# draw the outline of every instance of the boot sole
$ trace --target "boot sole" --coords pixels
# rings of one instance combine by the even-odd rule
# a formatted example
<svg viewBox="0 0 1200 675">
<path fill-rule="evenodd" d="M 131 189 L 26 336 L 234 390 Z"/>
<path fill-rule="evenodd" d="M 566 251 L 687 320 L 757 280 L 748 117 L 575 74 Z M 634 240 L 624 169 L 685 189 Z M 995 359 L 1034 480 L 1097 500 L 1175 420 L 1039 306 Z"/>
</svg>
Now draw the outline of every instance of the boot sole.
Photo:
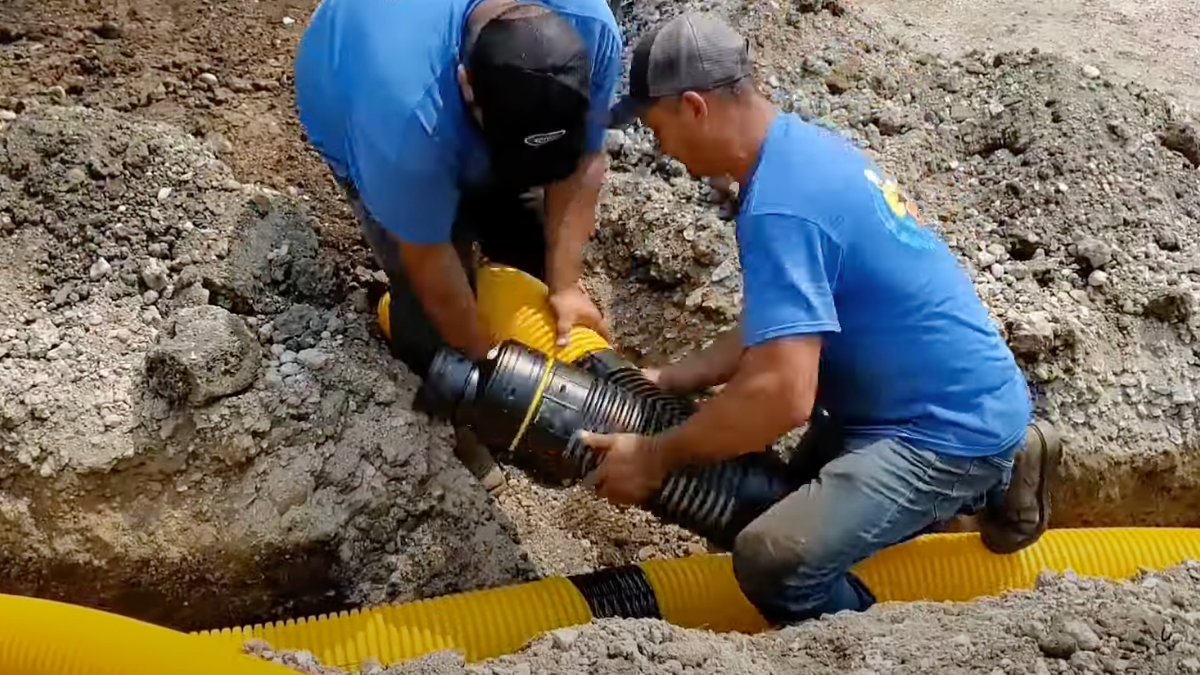
<svg viewBox="0 0 1200 675">
<path fill-rule="evenodd" d="M 1026 540 L 1015 539 L 1007 542 L 997 542 L 985 537 L 984 544 L 993 553 L 1004 555 L 1013 554 L 1035 543 L 1048 528 L 1051 509 L 1051 490 L 1055 482 L 1061 460 L 1061 438 L 1056 430 L 1049 424 L 1041 421 L 1035 421 L 1029 425 L 1029 429 L 1036 435 L 1040 446 L 1035 450 L 1041 454 L 1037 457 L 1038 469 L 1038 478 L 1036 489 L 1038 508 L 1038 522 L 1035 534 Z"/>
<path fill-rule="evenodd" d="M 1061 460 L 1061 439 L 1053 427 L 1037 420 L 1029 427 L 1038 435 L 1042 448 L 1039 467 L 1039 478 L 1037 490 L 1039 506 L 1039 514 L 1038 537 L 1048 528 L 1051 509 L 1051 489 L 1056 478 Z"/>
</svg>

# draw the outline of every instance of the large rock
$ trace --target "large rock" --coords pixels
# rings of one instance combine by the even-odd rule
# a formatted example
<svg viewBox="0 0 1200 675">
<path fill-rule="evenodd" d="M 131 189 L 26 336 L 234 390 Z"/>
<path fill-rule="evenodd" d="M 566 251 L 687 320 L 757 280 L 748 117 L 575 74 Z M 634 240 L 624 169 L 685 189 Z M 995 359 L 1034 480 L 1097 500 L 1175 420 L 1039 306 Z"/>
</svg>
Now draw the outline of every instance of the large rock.
<svg viewBox="0 0 1200 675">
<path fill-rule="evenodd" d="M 262 349 L 257 337 L 246 327 L 245 320 L 214 304 L 181 309 L 144 358 L 147 385 L 156 395 L 171 401 L 197 406 L 244 391 L 254 383 L 261 368 Z"/>
<path fill-rule="evenodd" d="M 371 317 L 353 311 L 361 291 L 349 286 L 293 199 L 238 185 L 210 151 L 172 127 L 130 122 L 116 115 L 78 109 L 50 108 L 23 115 L 0 132 L 0 221 L 0 284 L 0 592 L 38 595 L 98 606 L 188 630 L 303 615 L 359 603 L 420 597 L 523 578 L 531 572 L 508 523 L 451 453 L 448 429 L 410 411 L 415 381 L 375 336 Z"/>
</svg>

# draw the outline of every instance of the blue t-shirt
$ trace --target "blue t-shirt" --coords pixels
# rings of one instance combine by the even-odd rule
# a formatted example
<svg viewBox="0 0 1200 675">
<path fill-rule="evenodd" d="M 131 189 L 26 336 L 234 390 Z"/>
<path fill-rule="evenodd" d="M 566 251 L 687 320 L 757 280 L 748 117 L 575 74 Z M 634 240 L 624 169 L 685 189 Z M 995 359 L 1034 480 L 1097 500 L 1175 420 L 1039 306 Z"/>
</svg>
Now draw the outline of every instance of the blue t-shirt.
<svg viewBox="0 0 1200 675">
<path fill-rule="evenodd" d="M 744 289 L 742 324 L 747 347 L 785 336 L 823 334 L 817 402 L 843 423 L 849 436 L 899 437 L 929 450 L 959 456 L 987 456 L 1010 448 L 1022 437 L 1033 411 L 1025 378 L 976 293 L 973 284 L 947 246 L 921 223 L 920 212 L 870 159 L 838 135 L 782 112 L 772 122 L 741 205 L 736 225 Z"/>
<path fill-rule="evenodd" d="M 389 231 L 404 241 L 420 244 L 449 242 L 462 186 L 482 182 L 488 175 L 487 151 L 462 99 L 456 75 L 466 18 L 482 0 L 324 0 L 315 11 L 299 45 L 294 68 L 296 98 L 300 121 L 313 147 L 321 154 L 339 179 L 352 181 L 369 212 Z M 608 116 L 622 71 L 622 35 L 606 0 L 544 0 L 581 33 L 593 65 L 588 150 L 602 148 Z"/>
</svg>

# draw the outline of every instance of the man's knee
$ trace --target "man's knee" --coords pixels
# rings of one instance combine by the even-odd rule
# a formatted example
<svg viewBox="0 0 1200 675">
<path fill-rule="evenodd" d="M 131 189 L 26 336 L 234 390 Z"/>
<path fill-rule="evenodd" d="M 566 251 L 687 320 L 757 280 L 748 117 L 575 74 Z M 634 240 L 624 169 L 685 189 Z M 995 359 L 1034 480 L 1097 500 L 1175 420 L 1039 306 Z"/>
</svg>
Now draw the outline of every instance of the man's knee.
<svg viewBox="0 0 1200 675">
<path fill-rule="evenodd" d="M 813 572 L 837 566 L 839 562 L 836 543 L 828 536 L 835 533 L 829 531 L 817 536 L 806 536 L 804 523 L 797 520 L 760 517 L 741 531 L 735 539 L 732 555 L 735 576 L 743 590 L 752 600 L 773 595 L 791 579 L 806 572 Z"/>
<path fill-rule="evenodd" d="M 777 588 L 786 574 L 794 569 L 801 559 L 800 554 L 792 547 L 784 545 L 771 527 L 765 527 L 755 520 L 736 536 L 731 558 L 735 577 L 742 590 L 752 602 L 757 602 L 758 598 L 767 593 L 773 588 Z"/>
</svg>

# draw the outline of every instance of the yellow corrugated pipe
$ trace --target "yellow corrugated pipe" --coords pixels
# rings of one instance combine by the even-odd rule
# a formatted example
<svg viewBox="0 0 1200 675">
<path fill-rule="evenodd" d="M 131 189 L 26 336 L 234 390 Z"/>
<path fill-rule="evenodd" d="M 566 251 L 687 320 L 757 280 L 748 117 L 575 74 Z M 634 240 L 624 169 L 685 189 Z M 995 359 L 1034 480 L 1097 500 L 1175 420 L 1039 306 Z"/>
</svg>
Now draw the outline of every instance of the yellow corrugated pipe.
<svg viewBox="0 0 1200 675">
<path fill-rule="evenodd" d="M 0 596 L 0 673 L 7 675 L 281 675 L 289 671 L 239 654 L 244 641 L 263 638 L 277 650 L 309 650 L 325 664 L 354 670 L 368 657 L 390 664 L 442 649 L 460 649 L 471 662 L 510 653 L 541 633 L 607 616 L 657 616 L 682 627 L 754 633 L 769 627 L 738 589 L 728 555 L 702 555 L 675 560 L 654 561 L 567 578 L 555 578 L 346 613 L 188 635 L 123 617 L 61 603 L 13 596 Z M 1010 557 L 990 554 L 974 533 L 928 535 L 885 550 L 854 568 L 881 601 L 964 601 L 1013 589 L 1031 589 L 1042 570 L 1073 571 L 1081 575 L 1123 579 L 1143 569 L 1161 569 L 1200 557 L 1200 530 L 1161 528 L 1051 530 L 1035 545 Z"/>
<path fill-rule="evenodd" d="M 229 645 L 218 646 L 194 636 L 116 615 L 78 606 L 20 596 L 0 595 L 0 674 L 9 675 L 296 675 L 293 670 L 241 654 Z"/>
<path fill-rule="evenodd" d="M 561 349 L 555 344 L 556 330 L 555 322 L 547 301 L 548 289 L 546 285 L 534 277 L 515 268 L 493 264 L 484 264 L 477 270 L 476 295 L 478 312 L 489 333 L 493 345 L 511 339 L 570 364 L 591 353 L 609 348 L 608 342 L 593 330 L 578 325 L 571 330 L 569 344 Z M 385 294 L 378 302 L 377 312 L 378 324 L 385 337 L 390 341 L 390 294 Z"/>
</svg>

